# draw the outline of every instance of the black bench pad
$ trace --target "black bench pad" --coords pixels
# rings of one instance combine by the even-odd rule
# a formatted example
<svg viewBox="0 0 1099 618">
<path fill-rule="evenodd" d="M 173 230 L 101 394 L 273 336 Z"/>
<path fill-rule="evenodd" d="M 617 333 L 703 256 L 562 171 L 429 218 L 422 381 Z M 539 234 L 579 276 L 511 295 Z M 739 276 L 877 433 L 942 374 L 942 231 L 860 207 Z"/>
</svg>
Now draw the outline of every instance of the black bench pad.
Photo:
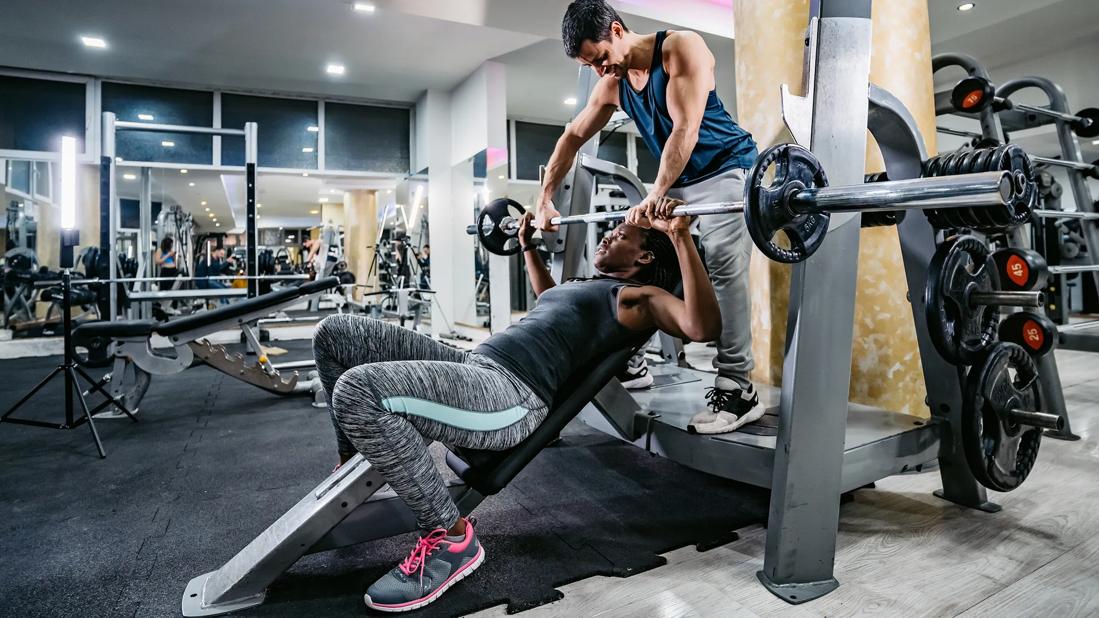
<svg viewBox="0 0 1099 618">
<path fill-rule="evenodd" d="M 496 494 L 504 487 L 544 448 L 561 434 L 562 430 L 626 364 L 634 352 L 634 348 L 629 348 L 610 355 L 591 366 L 575 371 L 560 392 L 545 420 L 524 440 L 510 449 L 502 451 L 494 451 L 454 448 L 454 453 L 471 466 L 462 473 L 463 480 L 482 495 L 486 496 Z M 650 333 L 639 341 L 643 343 L 649 339 Z"/>
<path fill-rule="evenodd" d="M 338 286 L 340 281 L 334 276 L 293 287 L 285 288 L 220 308 L 201 312 L 163 323 L 155 330 L 159 335 L 169 337 L 221 322 L 233 320 L 258 310 L 278 305 L 286 301 L 320 292 Z"/>
<path fill-rule="evenodd" d="M 104 320 L 84 323 L 78 326 L 72 331 L 74 339 L 81 342 L 99 338 L 113 339 L 137 337 L 147 337 L 155 331 L 159 323 L 154 320 L 136 320 L 108 321 Z"/>
</svg>

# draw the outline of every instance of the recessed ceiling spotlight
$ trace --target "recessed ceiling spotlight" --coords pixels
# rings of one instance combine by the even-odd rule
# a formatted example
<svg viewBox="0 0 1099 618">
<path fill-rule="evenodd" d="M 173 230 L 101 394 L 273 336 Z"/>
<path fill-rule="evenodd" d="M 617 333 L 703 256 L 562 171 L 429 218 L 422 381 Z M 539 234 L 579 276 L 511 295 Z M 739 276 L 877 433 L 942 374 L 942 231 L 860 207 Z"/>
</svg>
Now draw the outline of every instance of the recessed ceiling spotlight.
<svg viewBox="0 0 1099 618">
<path fill-rule="evenodd" d="M 180 174 L 187 174 L 189 170 L 185 169 L 181 169 L 179 170 Z"/>
<path fill-rule="evenodd" d="M 302 150 L 303 153 L 312 153 L 314 152 L 314 148 L 312 147 L 303 147 Z"/>
<path fill-rule="evenodd" d="M 154 119 L 154 115 L 145 113 L 142 113 L 138 114 L 138 119 L 142 121 L 153 121 Z"/>
<path fill-rule="evenodd" d="M 106 40 L 100 37 L 92 36 L 81 36 L 80 39 L 84 46 L 89 48 L 104 49 L 108 47 Z"/>
<path fill-rule="evenodd" d="M 329 198 L 327 197 L 321 197 L 317 200 L 321 203 L 327 203 L 329 200 Z"/>
<path fill-rule="evenodd" d="M 208 214 L 208 217 L 213 218 L 216 216 L 212 212 Z"/>
<path fill-rule="evenodd" d="M 124 159 L 121 157 L 117 157 L 117 155 L 115 159 L 116 163 L 120 163 L 123 162 Z"/>
<path fill-rule="evenodd" d="M 135 174 L 129 173 L 127 173 L 122 175 L 125 180 L 136 180 L 137 176 Z"/>
<path fill-rule="evenodd" d="M 564 105 L 570 106 L 574 106 L 578 103 L 576 97 L 568 97 L 563 100 Z"/>
<path fill-rule="evenodd" d="M 175 142 L 173 141 L 166 140 L 161 142 L 162 147 L 170 148 L 175 146 Z"/>
<path fill-rule="evenodd" d="M 392 190 L 391 189 L 386 191 L 387 194 L 392 194 Z"/>
<path fill-rule="evenodd" d="M 195 182 L 189 182 L 188 185 L 189 187 L 193 187 L 195 186 Z"/>
<path fill-rule="evenodd" d="M 966 2 L 958 5 L 957 8 L 958 11 L 963 12 L 969 11 L 975 8 L 976 4 L 972 2 Z"/>
<path fill-rule="evenodd" d="M 215 227 L 220 227 L 220 223 L 216 222 L 215 223 Z"/>
<path fill-rule="evenodd" d="M 1096 140 L 1092 140 L 1091 144 L 1094 145 L 1099 145 L 1099 139 L 1094 139 Z"/>
<path fill-rule="evenodd" d="M 262 208 L 262 203 L 256 203 L 256 207 L 258 208 Z"/>
<path fill-rule="evenodd" d="M 206 207 L 205 210 L 206 212 L 210 212 L 210 208 L 208 207 Z M 205 203 L 204 201 L 203 203 Z"/>
<path fill-rule="evenodd" d="M 315 133 L 319 132 L 319 127 L 314 125 L 310 126 L 308 126 L 306 130 L 309 132 Z"/>
<path fill-rule="evenodd" d="M 203 206 L 205 206 L 207 205 L 207 201 L 205 200 L 203 200 L 199 203 Z M 207 210 L 209 210 L 208 208 Z"/>
<path fill-rule="evenodd" d="M 304 177 L 308 177 L 309 175 L 309 173 L 307 172 L 303 172 L 302 175 Z"/>
<path fill-rule="evenodd" d="M 326 73 L 332 75 L 341 76 L 345 74 L 346 69 L 344 65 L 340 64 L 331 63 L 326 66 Z"/>
<path fill-rule="evenodd" d="M 320 213 L 320 211 L 316 209 L 314 209 L 309 211 L 309 214 L 315 215 Z"/>
<path fill-rule="evenodd" d="M 506 179 L 506 176 L 504 175 L 498 175 L 498 179 L 502 180 Z"/>
<path fill-rule="evenodd" d="M 373 13 L 376 11 L 376 7 L 373 3 L 367 2 L 353 2 L 353 10 L 357 12 L 368 13 Z"/>
</svg>

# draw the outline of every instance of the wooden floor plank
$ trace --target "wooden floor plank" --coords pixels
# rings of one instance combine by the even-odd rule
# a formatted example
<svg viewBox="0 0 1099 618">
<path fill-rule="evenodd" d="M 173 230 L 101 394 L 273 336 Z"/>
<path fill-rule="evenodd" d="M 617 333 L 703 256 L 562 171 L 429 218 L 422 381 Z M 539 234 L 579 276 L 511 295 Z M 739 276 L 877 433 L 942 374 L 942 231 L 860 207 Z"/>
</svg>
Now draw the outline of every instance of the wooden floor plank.
<svg viewBox="0 0 1099 618">
<path fill-rule="evenodd" d="M 1054 616 L 1058 618 L 1099 615 L 1099 578 L 1095 568 L 1099 561 L 1099 537 L 1093 537 L 1032 573 L 966 611 L 961 616 L 972 617 L 1016 615 L 1021 616 Z"/>
</svg>

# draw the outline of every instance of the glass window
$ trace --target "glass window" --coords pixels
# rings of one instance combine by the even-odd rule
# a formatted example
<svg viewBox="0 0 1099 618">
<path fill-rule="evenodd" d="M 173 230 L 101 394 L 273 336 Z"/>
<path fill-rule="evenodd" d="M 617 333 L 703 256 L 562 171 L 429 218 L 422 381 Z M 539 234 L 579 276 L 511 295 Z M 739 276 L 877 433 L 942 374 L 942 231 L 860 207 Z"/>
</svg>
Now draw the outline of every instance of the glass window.
<svg viewBox="0 0 1099 618">
<path fill-rule="evenodd" d="M 8 177 L 7 181 L 9 189 L 26 194 L 30 194 L 31 178 L 31 162 L 23 160 L 12 160 L 8 162 Z"/>
<path fill-rule="evenodd" d="M 35 194 L 48 200 L 52 199 L 51 166 L 49 162 L 43 161 L 34 162 L 34 167 L 36 172 L 35 179 Z"/>
<path fill-rule="evenodd" d="M 117 120 L 206 127 L 213 127 L 213 94 L 209 92 L 104 82 L 102 86 L 102 109 L 116 113 Z M 189 164 L 212 164 L 212 136 L 205 135 L 119 130 L 116 134 L 116 155 L 126 160 Z"/>
<path fill-rule="evenodd" d="M 563 126 L 523 122 L 516 122 L 516 162 L 517 178 L 524 180 L 538 180 L 538 167 L 547 163 L 563 130 Z"/>
<path fill-rule="evenodd" d="M 221 126 L 227 128 L 242 129 L 246 122 L 257 122 L 258 165 L 266 167 L 317 169 L 317 131 L 310 131 L 310 127 L 317 127 L 317 101 L 228 94 L 221 94 Z M 243 137 L 222 137 L 222 164 L 243 166 L 245 162 L 244 143 Z"/>
<path fill-rule="evenodd" d="M 635 138 L 635 147 L 637 162 L 637 175 L 644 183 L 651 183 L 655 181 L 659 170 L 659 162 L 652 154 L 643 141 L 639 138 Z"/>
<path fill-rule="evenodd" d="M 78 151 L 83 151 L 85 132 L 86 84 L 5 76 L 0 77 L 0 149 L 59 152 L 61 135 L 68 135 L 78 138 Z"/>
<path fill-rule="evenodd" d="M 137 199 L 123 198 L 119 198 L 120 228 L 135 229 L 140 228 L 140 201 Z M 162 208 L 162 202 L 158 201 L 151 201 L 151 220 L 155 222 L 159 215 Z"/>
<path fill-rule="evenodd" d="M 473 176 L 477 179 L 482 179 L 486 178 L 487 172 L 487 150 L 482 150 L 475 155 L 473 159 Z"/>
<path fill-rule="evenodd" d="M 598 158 L 616 163 L 623 166 L 628 166 L 627 147 L 627 134 L 615 131 L 614 133 L 604 132 L 600 134 L 600 142 L 597 154 Z"/>
<path fill-rule="evenodd" d="M 393 108 L 336 103 L 325 103 L 325 142 L 326 148 L 325 163 L 328 170 L 348 170 L 408 174 L 410 167 L 410 110 L 406 108 Z"/>
</svg>

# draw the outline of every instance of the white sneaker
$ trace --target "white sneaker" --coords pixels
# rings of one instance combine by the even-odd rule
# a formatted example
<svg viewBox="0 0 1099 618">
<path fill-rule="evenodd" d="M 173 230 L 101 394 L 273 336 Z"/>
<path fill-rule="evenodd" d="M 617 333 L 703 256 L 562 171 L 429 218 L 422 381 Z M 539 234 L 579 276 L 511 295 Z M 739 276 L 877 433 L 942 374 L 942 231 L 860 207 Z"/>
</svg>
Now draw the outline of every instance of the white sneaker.
<svg viewBox="0 0 1099 618">
<path fill-rule="evenodd" d="M 758 405 L 759 399 L 754 387 L 750 385 L 745 389 L 737 385 L 733 388 L 724 388 L 736 383 L 727 378 L 719 377 L 715 382 L 715 386 L 707 391 L 706 398 L 711 409 L 694 416 L 688 424 L 688 432 L 696 434 L 716 434 L 732 432 L 749 423 L 759 420 L 765 413 L 766 409 Z"/>
<path fill-rule="evenodd" d="M 633 356 L 629 360 L 626 366 L 617 376 L 623 387 L 629 390 L 638 390 L 650 387 L 653 383 L 654 379 L 647 366 L 647 362 L 643 351 L 640 351 Z"/>
</svg>

